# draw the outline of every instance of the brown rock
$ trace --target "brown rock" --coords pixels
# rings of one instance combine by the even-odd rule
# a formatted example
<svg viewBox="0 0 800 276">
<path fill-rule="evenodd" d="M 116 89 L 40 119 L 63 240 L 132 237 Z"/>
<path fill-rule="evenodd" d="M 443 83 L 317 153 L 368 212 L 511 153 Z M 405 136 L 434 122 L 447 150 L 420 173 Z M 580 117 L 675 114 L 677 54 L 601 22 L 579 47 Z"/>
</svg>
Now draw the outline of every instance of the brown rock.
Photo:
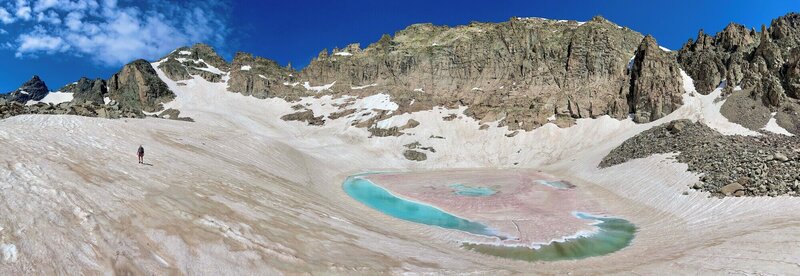
<svg viewBox="0 0 800 276">
<path fill-rule="evenodd" d="M 722 187 L 719 191 L 719 192 L 727 196 L 729 196 L 733 194 L 737 191 L 746 189 L 745 188 L 745 187 L 738 183 L 732 183 Z"/>
</svg>

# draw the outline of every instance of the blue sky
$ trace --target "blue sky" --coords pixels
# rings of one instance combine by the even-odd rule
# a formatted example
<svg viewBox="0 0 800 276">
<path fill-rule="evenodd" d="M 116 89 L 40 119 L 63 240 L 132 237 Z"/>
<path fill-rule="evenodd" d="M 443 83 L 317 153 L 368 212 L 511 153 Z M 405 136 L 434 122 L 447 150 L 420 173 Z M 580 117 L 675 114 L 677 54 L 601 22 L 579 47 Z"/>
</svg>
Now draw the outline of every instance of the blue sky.
<svg viewBox="0 0 800 276">
<path fill-rule="evenodd" d="M 297 68 L 303 67 L 324 48 L 343 47 L 356 41 L 364 47 L 386 33 L 391 34 L 413 23 L 429 22 L 441 25 L 461 25 L 471 21 L 502 22 L 513 16 L 584 20 L 599 14 L 616 23 L 656 37 L 660 44 L 676 50 L 689 38 L 694 38 L 701 27 L 711 34 L 717 32 L 731 21 L 755 28 L 791 11 L 800 11 L 800 1 L 623 1 L 619 0 L 515 1 L 429 1 L 415 0 L 393 1 L 357 0 L 325 1 L 239 1 L 221 0 L 199 1 L 176 0 L 0 0 L 0 93 L 11 91 L 36 73 L 54 90 L 83 76 L 107 78 L 124 64 L 136 58 L 155 59 L 182 45 L 204 42 L 215 46 L 225 58 L 230 59 L 237 50 L 273 59 L 284 65 L 291 63 Z"/>
</svg>

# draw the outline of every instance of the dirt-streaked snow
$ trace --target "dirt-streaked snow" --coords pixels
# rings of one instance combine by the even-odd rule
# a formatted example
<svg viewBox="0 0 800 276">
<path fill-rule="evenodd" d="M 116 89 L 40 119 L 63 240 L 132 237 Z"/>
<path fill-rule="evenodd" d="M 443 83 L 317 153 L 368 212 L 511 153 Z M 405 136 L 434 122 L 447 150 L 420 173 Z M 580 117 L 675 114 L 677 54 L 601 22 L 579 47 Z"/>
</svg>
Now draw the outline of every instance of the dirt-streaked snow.
<svg viewBox="0 0 800 276">
<path fill-rule="evenodd" d="M 596 166 L 610 150 L 640 132 L 670 120 L 684 118 L 701 120 L 730 135 L 743 131 L 723 118 L 712 96 L 693 95 L 693 86 L 687 86 L 686 104 L 665 118 L 645 125 L 603 116 L 596 119 L 581 119 L 571 128 L 559 128 L 551 124 L 507 138 L 508 127 L 479 130 L 479 123 L 465 115 L 448 122 L 441 117 L 465 111 L 440 108 L 396 116 L 392 125 L 414 119 L 421 124 L 399 137 L 370 137 L 366 129 L 351 126 L 352 117 L 326 121 L 325 126 L 308 126 L 301 122 L 280 120 L 282 115 L 294 112 L 292 104 L 281 99 L 259 99 L 225 91 L 227 83 L 211 83 L 198 77 L 178 84 L 157 73 L 178 96 L 168 105 L 196 122 L 155 119 L 107 119 L 60 115 L 21 115 L 0 121 L 0 146 L 6 150 L 0 159 L 0 235 L 4 260 L 13 247 L 15 262 L 0 262 L 0 275 L 41 274 L 195 274 L 210 275 L 337 274 L 401 274 L 405 272 L 443 274 L 562 274 L 567 271 L 577 274 L 790 274 L 796 271 L 800 260 L 800 218 L 796 213 L 800 204 L 794 197 L 708 199 L 707 194 L 694 191 L 682 195 L 699 177 L 669 155 L 656 155 L 601 170 Z M 341 188 L 342 181 L 351 174 L 368 171 L 401 171 L 472 168 L 491 169 L 533 168 L 564 178 L 596 197 L 611 214 L 625 218 L 639 227 L 632 245 L 614 254 L 574 261 L 532 263 L 495 258 L 464 250 L 451 241 L 461 233 L 399 220 L 377 212 L 348 197 Z M 388 95 L 380 94 L 358 99 L 325 97 L 301 99 L 319 117 L 339 110 L 331 105 L 348 103 L 348 108 L 393 110 L 396 106 Z M 408 161 L 402 155 L 405 145 L 416 141 L 436 149 L 425 162 Z M 141 144 L 146 148 L 145 165 L 136 164 L 135 149 Z"/>
</svg>

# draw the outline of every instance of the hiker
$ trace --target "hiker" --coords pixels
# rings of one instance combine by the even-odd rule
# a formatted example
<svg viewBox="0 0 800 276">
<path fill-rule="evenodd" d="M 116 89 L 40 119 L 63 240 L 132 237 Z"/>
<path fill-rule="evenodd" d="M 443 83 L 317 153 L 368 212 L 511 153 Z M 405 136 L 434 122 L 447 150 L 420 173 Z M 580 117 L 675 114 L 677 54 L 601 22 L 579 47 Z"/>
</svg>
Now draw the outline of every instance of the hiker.
<svg viewBox="0 0 800 276">
<path fill-rule="evenodd" d="M 139 164 L 144 164 L 143 159 L 144 153 L 144 149 L 142 145 L 140 145 L 137 151 L 137 155 L 139 160 Z"/>
</svg>

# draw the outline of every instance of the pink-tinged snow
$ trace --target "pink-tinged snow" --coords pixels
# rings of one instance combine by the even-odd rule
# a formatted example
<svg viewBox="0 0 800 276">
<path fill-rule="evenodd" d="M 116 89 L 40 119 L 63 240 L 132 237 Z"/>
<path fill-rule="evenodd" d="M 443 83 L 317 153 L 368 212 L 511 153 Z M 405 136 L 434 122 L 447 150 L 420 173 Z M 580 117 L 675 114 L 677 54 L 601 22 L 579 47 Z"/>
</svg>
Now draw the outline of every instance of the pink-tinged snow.
<svg viewBox="0 0 800 276">
<path fill-rule="evenodd" d="M 591 196 L 585 194 L 577 187 L 566 189 L 558 189 L 537 183 L 537 179 L 552 181 L 559 179 L 534 170 L 470 170 L 466 171 L 441 171 L 376 174 L 363 177 L 389 190 L 394 194 L 406 199 L 431 205 L 453 215 L 486 225 L 509 239 L 500 241 L 463 234 L 464 241 L 501 244 L 509 246 L 526 246 L 530 247 L 573 236 L 577 233 L 591 233 L 595 231 L 594 222 L 576 218 L 572 213 L 577 211 L 601 214 L 605 211 Z M 451 184 L 460 184 L 471 187 L 487 187 L 497 192 L 490 196 L 472 197 L 455 194 Z"/>
</svg>

